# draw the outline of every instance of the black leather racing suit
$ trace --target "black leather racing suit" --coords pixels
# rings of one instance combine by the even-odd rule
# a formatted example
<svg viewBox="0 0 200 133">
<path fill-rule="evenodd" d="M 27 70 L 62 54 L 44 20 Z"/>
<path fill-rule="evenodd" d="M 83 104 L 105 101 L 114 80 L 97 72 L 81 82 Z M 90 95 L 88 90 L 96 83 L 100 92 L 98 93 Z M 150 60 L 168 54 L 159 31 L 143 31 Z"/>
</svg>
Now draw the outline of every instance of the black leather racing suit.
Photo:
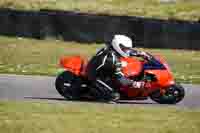
<svg viewBox="0 0 200 133">
<path fill-rule="evenodd" d="M 133 82 L 129 79 L 125 77 L 121 70 L 122 70 L 122 65 L 119 59 L 120 55 L 116 52 L 114 51 L 112 47 L 106 47 L 104 48 L 103 48 L 99 51 L 97 53 L 90 61 L 88 64 L 87 70 L 86 70 L 88 77 L 89 81 L 91 81 L 93 87 L 93 91 L 95 91 L 95 96 L 100 99 L 102 98 L 107 100 L 111 100 L 112 98 L 112 93 L 117 92 L 118 90 L 118 88 L 114 86 L 113 85 L 113 80 L 121 85 L 126 86 L 131 86 Z M 128 52 L 130 56 L 142 56 L 139 51 L 133 50 L 132 50 Z"/>
</svg>

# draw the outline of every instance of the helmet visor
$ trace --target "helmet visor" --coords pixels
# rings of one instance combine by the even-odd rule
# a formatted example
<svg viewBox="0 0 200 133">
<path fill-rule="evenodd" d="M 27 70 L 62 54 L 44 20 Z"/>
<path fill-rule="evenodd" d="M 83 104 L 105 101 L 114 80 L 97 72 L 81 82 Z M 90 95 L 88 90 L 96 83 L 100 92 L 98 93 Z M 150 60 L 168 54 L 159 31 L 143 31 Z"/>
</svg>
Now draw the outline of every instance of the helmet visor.
<svg viewBox="0 0 200 133">
<path fill-rule="evenodd" d="M 126 47 L 120 44 L 120 48 L 128 57 L 130 54 L 131 48 L 130 47 Z"/>
</svg>

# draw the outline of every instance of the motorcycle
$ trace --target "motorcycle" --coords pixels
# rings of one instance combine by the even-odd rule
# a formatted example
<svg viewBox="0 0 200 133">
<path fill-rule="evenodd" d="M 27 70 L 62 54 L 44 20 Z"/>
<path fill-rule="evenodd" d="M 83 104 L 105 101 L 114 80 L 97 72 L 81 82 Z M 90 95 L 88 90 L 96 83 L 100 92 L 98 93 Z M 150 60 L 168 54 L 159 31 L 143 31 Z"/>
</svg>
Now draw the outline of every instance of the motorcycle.
<svg viewBox="0 0 200 133">
<path fill-rule="evenodd" d="M 122 65 L 122 71 L 126 77 L 135 81 L 144 81 L 148 85 L 143 88 L 139 89 L 135 89 L 130 87 L 124 86 L 119 86 L 120 100 L 145 100 L 149 98 L 156 102 L 160 104 L 175 104 L 179 102 L 184 98 L 185 94 L 185 90 L 180 84 L 176 83 L 172 73 L 169 66 L 166 61 L 162 56 L 158 55 L 152 55 L 148 53 L 151 58 L 149 60 L 143 59 L 136 57 L 120 58 Z M 62 57 L 60 60 L 60 65 L 64 70 L 57 76 L 55 83 L 55 87 L 59 94 L 69 100 L 73 100 L 78 99 L 80 100 L 85 99 L 96 100 L 94 95 L 91 93 L 93 88 L 91 87 L 90 82 L 87 78 L 86 70 L 88 61 L 80 56 L 72 56 L 68 57 Z M 115 82 L 112 83 L 115 84 Z"/>
</svg>

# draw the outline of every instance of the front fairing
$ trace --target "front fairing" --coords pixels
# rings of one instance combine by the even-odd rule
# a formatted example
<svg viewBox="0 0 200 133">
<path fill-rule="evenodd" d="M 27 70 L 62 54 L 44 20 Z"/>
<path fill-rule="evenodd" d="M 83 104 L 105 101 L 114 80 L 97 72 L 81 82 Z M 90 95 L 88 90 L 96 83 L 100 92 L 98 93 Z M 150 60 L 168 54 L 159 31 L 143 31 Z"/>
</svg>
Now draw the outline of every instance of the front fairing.
<svg viewBox="0 0 200 133">
<path fill-rule="evenodd" d="M 155 75 L 155 76 L 157 80 L 154 84 L 155 88 L 158 87 L 162 88 L 163 87 L 167 87 L 171 85 L 175 84 L 174 78 L 169 66 L 165 59 L 161 56 L 157 55 L 153 57 L 152 62 L 151 60 L 149 64 L 149 62 L 144 64 L 144 69 L 145 75 L 152 74 L 150 75 Z"/>
</svg>

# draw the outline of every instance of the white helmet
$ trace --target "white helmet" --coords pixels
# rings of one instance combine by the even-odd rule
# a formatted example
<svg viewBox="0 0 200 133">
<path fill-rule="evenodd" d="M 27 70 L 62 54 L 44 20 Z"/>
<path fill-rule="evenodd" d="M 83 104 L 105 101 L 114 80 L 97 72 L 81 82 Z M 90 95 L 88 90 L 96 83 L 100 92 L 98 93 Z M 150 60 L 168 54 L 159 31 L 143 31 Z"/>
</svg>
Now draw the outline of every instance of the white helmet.
<svg viewBox="0 0 200 133">
<path fill-rule="evenodd" d="M 128 49 L 132 48 L 132 40 L 128 37 L 124 35 L 115 35 L 113 39 L 111 44 L 115 51 L 117 51 L 121 56 L 125 57 L 129 56 L 128 52 L 125 51 L 124 48 Z"/>
</svg>

